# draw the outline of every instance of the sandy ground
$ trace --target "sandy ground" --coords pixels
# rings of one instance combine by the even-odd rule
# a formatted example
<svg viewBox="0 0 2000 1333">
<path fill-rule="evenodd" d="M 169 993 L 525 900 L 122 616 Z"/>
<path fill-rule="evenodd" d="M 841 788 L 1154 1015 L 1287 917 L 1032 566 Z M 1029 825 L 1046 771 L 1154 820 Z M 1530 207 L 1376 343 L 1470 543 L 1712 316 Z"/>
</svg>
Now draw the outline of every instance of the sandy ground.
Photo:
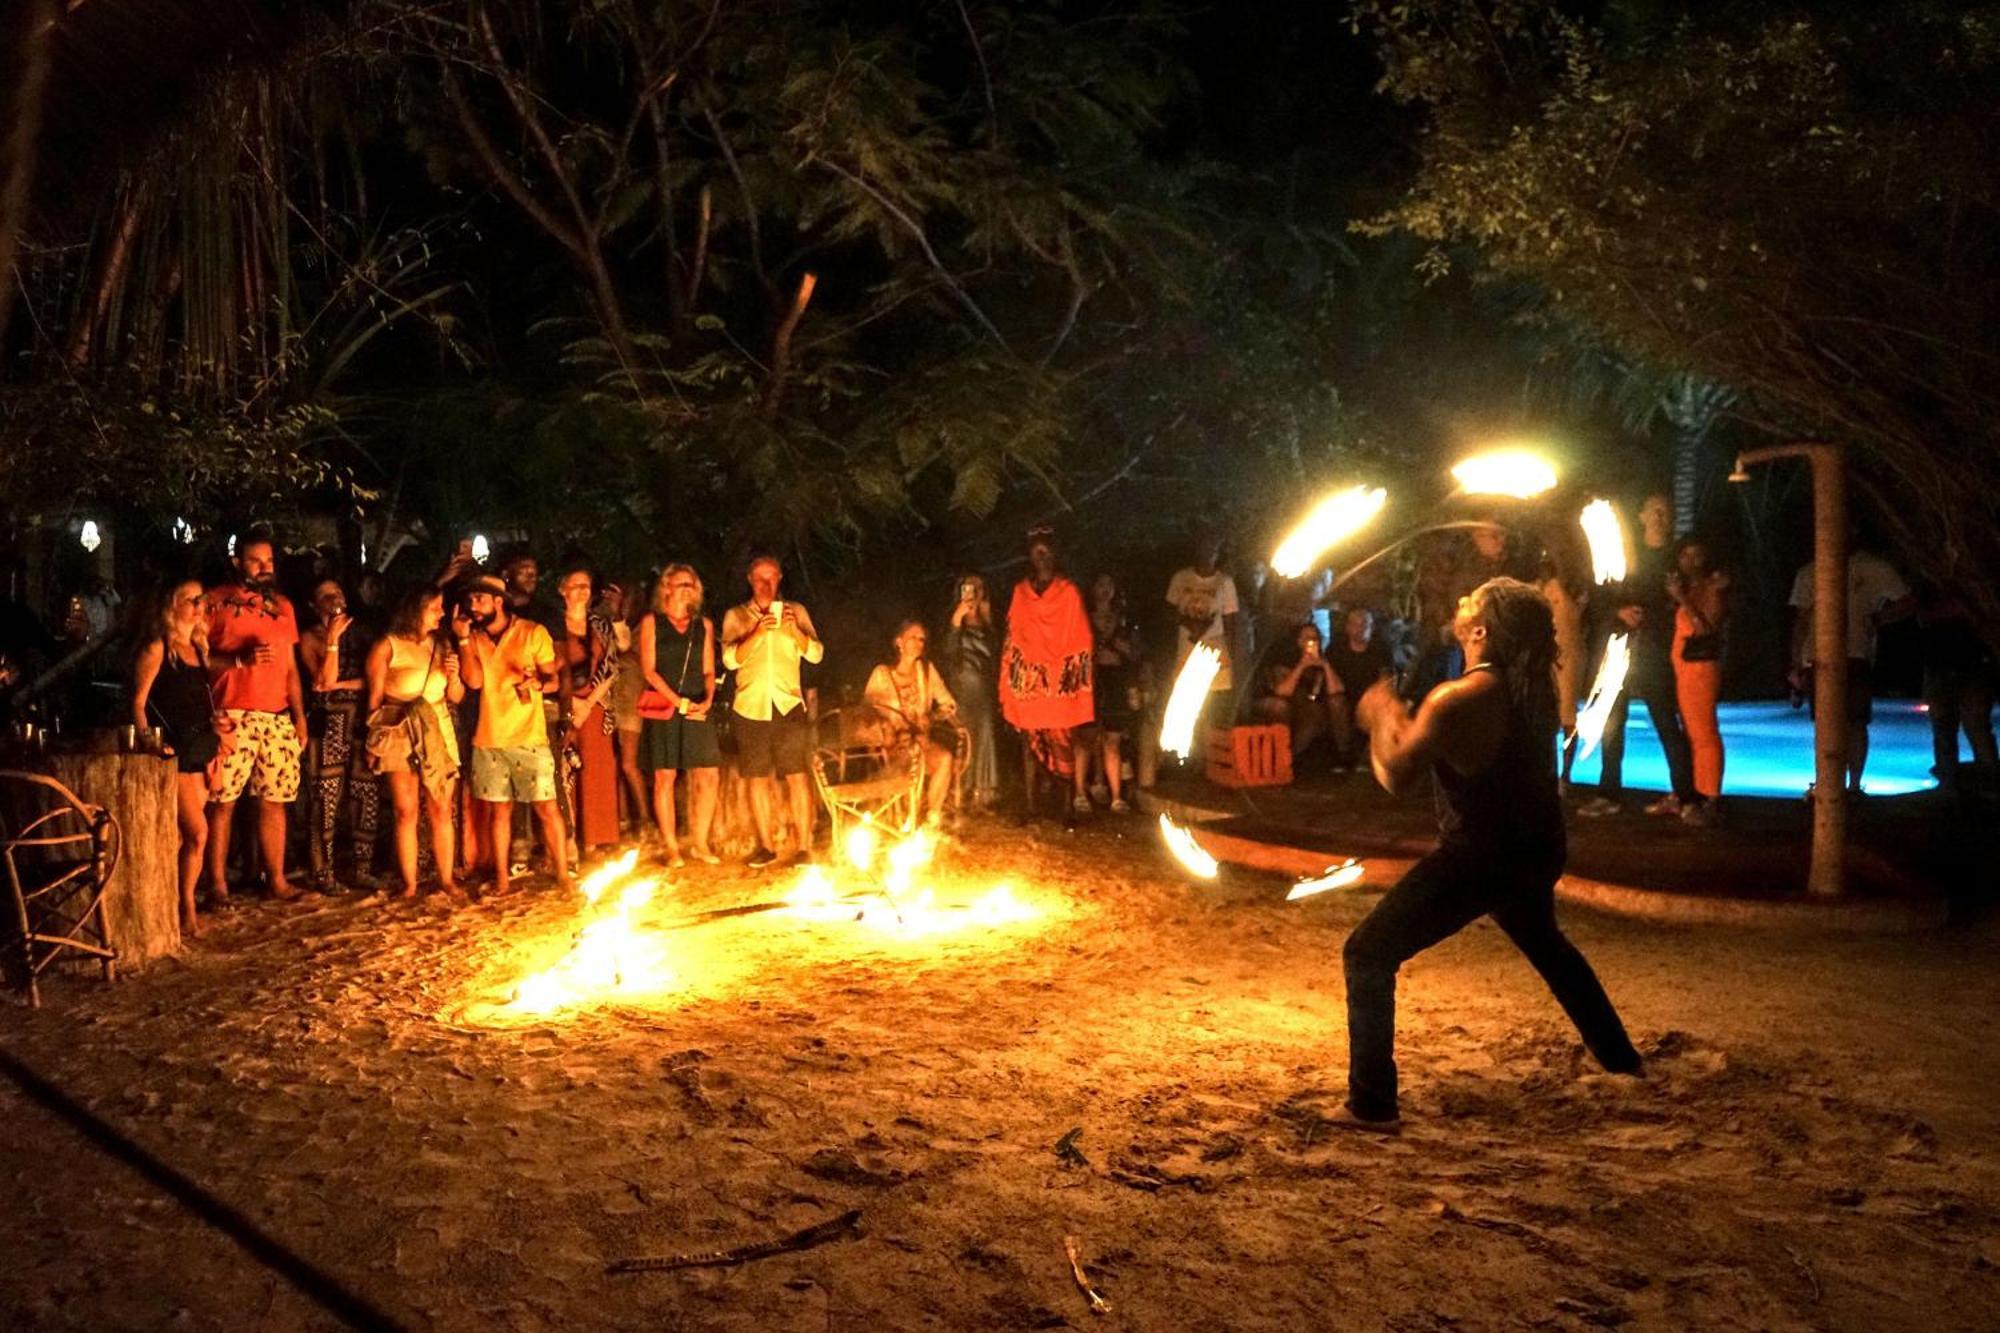
<svg viewBox="0 0 2000 1333">
<path fill-rule="evenodd" d="M 223 919 L 187 958 L 113 986 L 69 980 L 42 1011 L 0 1010 L 5 1048 L 102 1118 L 414 1329 L 1401 1329 L 1525 1327 L 1987 1329 L 2000 1325 L 2000 1089 L 1993 931 L 1861 941 L 1684 931 L 1565 912 L 1651 1061 L 1644 1083 L 1598 1077 L 1534 976 L 1491 926 L 1478 925 L 1405 969 L 1400 1010 L 1408 1132 L 1391 1142 L 1326 1130 L 1345 1070 L 1338 946 L 1372 900 L 1363 893 L 1284 905 L 1281 883 L 1240 874 L 1198 886 L 1173 873 L 1144 823 L 1072 835 L 982 827 L 953 852 L 941 888 L 968 891 L 1008 878 L 1039 918 L 907 940 L 857 924 L 809 924 L 770 914 L 652 933 L 678 981 L 617 1006 L 486 1028 L 520 976 L 561 956 L 577 922 L 576 903 L 548 893 L 449 912 L 330 900 L 301 909 L 254 904 Z M 0 1323 L 12 1328 L 319 1328 L 332 1319 L 248 1255 L 0 1080 L 0 1165 L 8 1219 Z M 770 1239 L 859 1208 L 859 1232 L 824 1246 L 725 1269 L 608 1277 L 606 1263 Z M 640 915 L 653 928 L 696 908 L 768 898 L 769 878 L 691 870 Z M 1072 1234 L 1113 1312 L 1090 1314 L 1063 1255 Z"/>
</svg>

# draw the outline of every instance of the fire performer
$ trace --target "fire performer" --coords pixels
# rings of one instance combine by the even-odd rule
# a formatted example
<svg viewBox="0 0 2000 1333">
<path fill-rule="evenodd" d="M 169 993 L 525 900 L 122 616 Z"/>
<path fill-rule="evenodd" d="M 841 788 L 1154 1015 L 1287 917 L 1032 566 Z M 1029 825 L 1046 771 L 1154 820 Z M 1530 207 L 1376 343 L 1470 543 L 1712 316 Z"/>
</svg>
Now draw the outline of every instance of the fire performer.
<svg viewBox="0 0 2000 1333">
<path fill-rule="evenodd" d="M 1072 809 L 1089 810 L 1083 771 L 1075 760 L 1076 733 L 1094 723 L 1092 630 L 1077 586 L 1058 572 L 1055 539 L 1051 528 L 1038 525 L 1027 533 L 1029 574 L 1013 590 L 1001 660 L 999 688 L 1003 716 L 1022 736 L 1025 816 L 1035 817 L 1042 767 L 1073 788 Z"/>
<path fill-rule="evenodd" d="M 1565 862 L 1566 842 L 1556 776 L 1555 632 L 1549 604 L 1537 590 L 1513 579 L 1496 577 L 1461 599 L 1452 629 L 1465 654 L 1465 674 L 1432 690 L 1412 718 L 1386 681 L 1369 688 L 1356 711 L 1370 736 L 1370 758 L 1377 780 L 1393 795 L 1427 771 L 1434 777 L 1440 829 L 1440 844 L 1395 885 L 1351 934 L 1344 949 L 1350 1045 L 1349 1090 L 1345 1126 L 1391 1133 L 1400 1130 L 1393 1045 L 1396 976 L 1403 961 L 1451 936 L 1481 915 L 1490 915 L 1540 973 L 1602 1067 L 1614 1073 L 1637 1074 L 1641 1060 L 1591 967 L 1555 924 L 1553 889 Z"/>
</svg>

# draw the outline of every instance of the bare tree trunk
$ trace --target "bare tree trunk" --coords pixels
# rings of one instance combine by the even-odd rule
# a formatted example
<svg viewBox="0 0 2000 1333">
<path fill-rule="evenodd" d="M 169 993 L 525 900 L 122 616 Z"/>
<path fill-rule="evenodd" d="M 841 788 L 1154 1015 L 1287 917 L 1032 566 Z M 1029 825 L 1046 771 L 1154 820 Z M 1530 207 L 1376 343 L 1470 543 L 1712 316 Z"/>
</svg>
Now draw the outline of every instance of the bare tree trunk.
<svg viewBox="0 0 2000 1333">
<path fill-rule="evenodd" d="M 816 285 L 816 275 L 808 271 L 801 277 L 792 306 L 774 334 L 770 380 L 764 408 L 768 416 L 776 417 L 789 366 L 790 345 L 796 329 L 813 295 Z"/>
<path fill-rule="evenodd" d="M 81 370 L 89 360 L 96 332 L 104 323 L 114 294 L 124 279 L 143 212 L 144 184 L 135 180 L 124 194 L 117 224 L 100 266 L 91 301 L 80 313 L 70 335 L 66 359 L 72 370 Z"/>
<path fill-rule="evenodd" d="M 29 209 L 53 29 L 57 19 L 57 0 L 27 0 L 19 6 L 13 32 L 15 89 L 7 113 L 5 139 L 0 141 L 0 347 L 4 345 L 17 283 L 15 271 L 17 249 Z"/>
</svg>

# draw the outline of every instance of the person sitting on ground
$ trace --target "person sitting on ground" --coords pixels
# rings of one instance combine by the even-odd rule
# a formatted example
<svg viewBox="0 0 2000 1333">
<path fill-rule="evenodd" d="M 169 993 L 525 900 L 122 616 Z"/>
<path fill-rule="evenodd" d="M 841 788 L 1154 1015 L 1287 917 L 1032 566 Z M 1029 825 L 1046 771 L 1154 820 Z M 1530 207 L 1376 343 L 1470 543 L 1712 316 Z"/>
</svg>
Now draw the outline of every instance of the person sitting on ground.
<svg viewBox="0 0 2000 1333">
<path fill-rule="evenodd" d="M 472 793 L 489 806 L 495 869 L 493 893 L 503 897 L 511 889 L 510 838 L 512 804 L 518 801 L 532 805 L 559 889 L 567 890 L 571 883 L 566 832 L 557 799 L 555 763 L 542 698 L 558 689 L 555 649 L 547 627 L 513 613 L 503 582 L 482 575 L 470 584 L 467 600 L 474 626 L 459 653 L 466 686 L 480 691 L 479 717 L 473 740 Z"/>
<path fill-rule="evenodd" d="M 1342 688 L 1340 706 L 1347 712 L 1352 732 L 1352 710 L 1355 703 L 1377 682 L 1394 674 L 1390 648 L 1376 633 L 1374 613 L 1365 606 L 1348 607 L 1342 618 L 1340 631 L 1325 651 L 1326 661 L 1340 681 Z M 1352 764 L 1358 758 L 1353 747 L 1360 739 L 1356 733 L 1341 758 L 1342 763 Z"/>
<path fill-rule="evenodd" d="M 1413 717 L 1386 680 L 1370 688 L 1357 706 L 1357 720 L 1369 730 L 1371 768 L 1385 790 L 1397 795 L 1426 775 L 1432 780 L 1439 812 L 1439 845 L 1400 879 L 1347 937 L 1344 956 L 1350 1055 L 1346 1115 L 1333 1125 L 1389 1133 L 1400 1131 L 1397 1070 L 1394 1058 L 1395 988 L 1401 964 L 1489 914 L 1543 978 L 1601 1066 L 1612 1073 L 1638 1074 L 1642 1061 L 1590 964 L 1556 925 L 1553 889 L 1566 860 L 1566 837 L 1556 771 L 1555 631 L 1547 602 L 1535 588 L 1503 577 L 1482 585 L 1462 601 L 1454 628 L 1466 665 L 1462 677 L 1434 688 Z"/>
<path fill-rule="evenodd" d="M 792 860 L 810 861 L 817 804 L 808 778 L 812 720 L 801 664 L 820 662 L 825 653 L 810 616 L 800 604 L 779 598 L 784 572 L 775 556 L 753 557 L 747 575 L 752 597 L 725 613 L 721 631 L 724 665 L 737 673 L 733 708 L 742 774 L 748 782 L 753 818 L 760 842 L 747 863 L 755 869 L 775 864 L 775 793 L 780 780 L 785 786 L 796 841 Z"/>
<path fill-rule="evenodd" d="M 221 748 L 209 692 L 207 654 L 207 596 L 198 580 L 186 580 L 170 587 L 152 636 L 140 648 L 135 664 L 132 704 L 133 724 L 141 730 L 158 727 L 163 739 L 162 753 L 176 760 L 176 805 L 179 830 L 178 881 L 182 933 L 195 938 L 201 933 L 195 898 L 208 831 L 207 810 L 211 766 Z"/>
<path fill-rule="evenodd" d="M 704 592 L 700 577 L 690 564 L 676 563 L 664 567 L 658 582 L 654 609 L 640 620 L 636 635 L 645 690 L 635 705 L 643 718 L 640 745 L 642 765 L 652 774 L 652 796 L 665 865 L 674 869 L 686 864 L 676 834 L 675 787 L 680 773 L 688 775 L 688 810 L 692 844 L 687 854 L 702 864 L 719 864 L 710 844 L 719 791 L 720 749 L 712 716 L 717 684 L 715 628 L 699 613 Z"/>
<path fill-rule="evenodd" d="M 904 754 L 913 746 L 921 750 L 923 766 L 922 818 L 926 827 L 938 827 L 955 779 L 957 703 L 933 664 L 926 658 L 927 632 L 919 620 L 904 620 L 893 638 L 896 661 L 875 665 L 867 681 L 863 697 L 873 713 L 863 739 Z"/>
<path fill-rule="evenodd" d="M 238 543 L 236 580 L 209 590 L 208 667 L 222 745 L 211 794 L 208 852 L 211 893 L 217 902 L 228 900 L 227 864 L 235 805 L 247 789 L 259 806 L 259 839 L 269 896 L 285 902 L 301 895 L 285 878 L 287 808 L 298 796 L 306 723 L 303 691 L 295 650 L 299 638 L 292 603 L 277 591 L 275 549 L 270 537 L 252 534 Z"/>
<path fill-rule="evenodd" d="M 1075 753 L 1079 733 L 1094 722 L 1092 632 L 1079 589 L 1058 571 L 1055 537 L 1051 528 L 1039 524 L 1027 533 L 1029 574 L 1015 585 L 1009 608 L 999 670 L 999 694 L 1003 718 L 1021 734 L 1024 783 L 1023 820 L 1035 819 L 1044 769 L 1074 793 L 1067 810 L 1086 814 L 1091 808 Z"/>
<path fill-rule="evenodd" d="M 451 712 L 465 697 L 460 655 L 443 632 L 444 596 L 435 586 L 419 585 L 399 600 L 388 622 L 388 630 L 366 659 L 369 769 L 388 783 L 395 817 L 394 845 L 404 900 L 415 898 L 418 888 L 420 797 L 429 821 L 441 892 L 456 902 L 464 898 L 456 883 L 455 799 L 460 765 L 459 739 Z"/>
<path fill-rule="evenodd" d="M 1350 716 L 1342 682 L 1324 656 L 1317 626 L 1308 620 L 1294 631 L 1292 660 L 1275 662 L 1267 668 L 1264 685 L 1253 705 L 1253 716 L 1262 723 L 1283 723 L 1289 727 L 1291 751 L 1295 765 L 1322 740 L 1328 742 L 1334 767 L 1344 766 L 1351 744 Z"/>
<path fill-rule="evenodd" d="M 348 830 L 354 884 L 371 891 L 379 887 L 372 875 L 379 820 L 379 786 L 360 765 L 365 734 L 365 666 L 372 643 L 348 613 L 345 595 L 338 581 L 327 578 L 314 587 L 312 605 L 316 622 L 301 635 L 300 652 L 312 702 L 308 760 L 314 779 L 308 831 L 308 846 L 316 890 L 331 893 L 336 886 L 336 840 L 343 823 Z"/>
</svg>

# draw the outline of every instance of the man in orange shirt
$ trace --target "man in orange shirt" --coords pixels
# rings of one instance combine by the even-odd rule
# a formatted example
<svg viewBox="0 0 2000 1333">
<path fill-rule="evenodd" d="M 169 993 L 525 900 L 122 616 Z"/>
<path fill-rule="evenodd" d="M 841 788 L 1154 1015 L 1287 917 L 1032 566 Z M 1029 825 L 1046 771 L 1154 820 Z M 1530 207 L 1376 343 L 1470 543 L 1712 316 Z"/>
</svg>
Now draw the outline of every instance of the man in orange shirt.
<svg viewBox="0 0 2000 1333">
<path fill-rule="evenodd" d="M 497 578 L 482 575 L 471 583 L 466 600 L 474 628 L 461 642 L 462 679 L 467 688 L 480 690 L 479 715 L 473 739 L 471 794 L 489 805 L 495 859 L 494 895 L 510 892 L 509 845 L 513 802 L 520 801 L 532 805 L 560 889 L 571 887 L 566 832 L 556 799 L 555 762 L 543 706 L 543 696 L 557 689 L 556 660 L 552 638 L 545 626 L 516 614 L 509 605 L 506 586 Z"/>
<path fill-rule="evenodd" d="M 301 896 L 285 879 L 286 806 L 297 799 L 305 721 L 303 693 L 294 649 L 299 639 L 293 607 L 276 589 L 274 544 L 268 537 L 255 535 L 240 541 L 235 559 L 239 580 L 210 589 L 209 657 L 210 684 L 222 746 L 215 764 L 210 795 L 208 852 L 211 893 L 217 902 L 228 899 L 226 868 L 235 804 L 247 788 L 259 805 L 259 834 L 269 895 L 283 901 Z"/>
</svg>

